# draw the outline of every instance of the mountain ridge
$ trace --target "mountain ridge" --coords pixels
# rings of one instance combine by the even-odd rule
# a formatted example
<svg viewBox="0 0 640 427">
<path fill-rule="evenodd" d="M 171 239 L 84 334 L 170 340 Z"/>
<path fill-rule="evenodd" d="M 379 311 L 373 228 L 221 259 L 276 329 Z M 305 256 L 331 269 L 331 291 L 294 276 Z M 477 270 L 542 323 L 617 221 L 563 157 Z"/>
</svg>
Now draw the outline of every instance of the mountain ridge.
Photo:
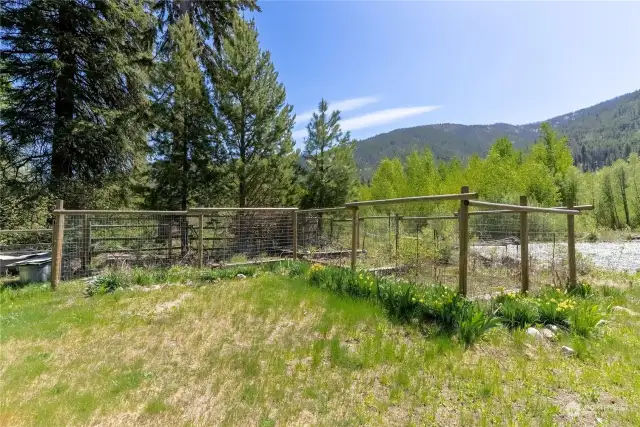
<svg viewBox="0 0 640 427">
<path fill-rule="evenodd" d="M 591 106 L 556 116 L 546 120 L 519 125 L 500 122 L 489 124 L 466 125 L 454 123 L 443 123 L 396 129 L 355 142 L 355 159 L 363 179 L 369 179 L 380 160 L 386 157 L 398 157 L 403 159 L 415 149 L 422 150 L 427 146 L 431 149 L 436 159 L 447 161 L 454 157 L 465 159 L 474 154 L 484 156 L 495 140 L 501 137 L 508 137 L 517 148 L 526 148 L 538 138 L 540 124 L 547 122 L 559 133 L 568 137 L 576 165 L 585 170 L 595 170 L 640 149 L 640 89 L 601 102 Z"/>
</svg>

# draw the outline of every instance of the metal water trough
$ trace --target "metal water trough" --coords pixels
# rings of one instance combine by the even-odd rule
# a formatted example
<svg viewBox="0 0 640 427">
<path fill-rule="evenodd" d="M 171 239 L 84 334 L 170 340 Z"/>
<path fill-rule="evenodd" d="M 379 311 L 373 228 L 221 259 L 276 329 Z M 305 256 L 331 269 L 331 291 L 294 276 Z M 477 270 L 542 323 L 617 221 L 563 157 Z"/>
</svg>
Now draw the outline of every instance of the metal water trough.
<svg viewBox="0 0 640 427">
<path fill-rule="evenodd" d="M 51 272 L 51 263 L 52 259 L 51 256 L 36 258 L 32 258 L 15 262 L 6 267 L 18 267 L 20 280 L 23 283 L 46 282 L 50 280 Z"/>
</svg>

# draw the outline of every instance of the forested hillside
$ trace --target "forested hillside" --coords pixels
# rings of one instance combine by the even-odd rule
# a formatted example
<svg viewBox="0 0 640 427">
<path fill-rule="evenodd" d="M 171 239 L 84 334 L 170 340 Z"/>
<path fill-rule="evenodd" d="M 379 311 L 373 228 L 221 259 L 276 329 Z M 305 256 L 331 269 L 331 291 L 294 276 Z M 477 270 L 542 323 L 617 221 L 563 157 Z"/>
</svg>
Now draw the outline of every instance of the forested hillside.
<svg viewBox="0 0 640 427">
<path fill-rule="evenodd" d="M 357 165 L 360 169 L 362 178 L 368 179 L 381 159 L 397 157 L 403 159 L 415 149 L 421 150 L 428 146 L 438 160 L 449 160 L 455 157 L 465 159 L 474 154 L 485 156 L 493 143 L 500 137 L 506 137 L 518 148 L 528 147 L 538 138 L 540 122 L 523 125 L 513 125 L 502 123 L 483 125 L 437 124 L 395 130 L 356 142 L 355 152 Z M 640 90 L 583 109 L 547 120 L 555 130 L 568 137 L 575 164 L 585 170 L 595 170 L 601 167 L 612 164 L 615 160 L 628 157 L 630 152 L 640 152 Z"/>
</svg>

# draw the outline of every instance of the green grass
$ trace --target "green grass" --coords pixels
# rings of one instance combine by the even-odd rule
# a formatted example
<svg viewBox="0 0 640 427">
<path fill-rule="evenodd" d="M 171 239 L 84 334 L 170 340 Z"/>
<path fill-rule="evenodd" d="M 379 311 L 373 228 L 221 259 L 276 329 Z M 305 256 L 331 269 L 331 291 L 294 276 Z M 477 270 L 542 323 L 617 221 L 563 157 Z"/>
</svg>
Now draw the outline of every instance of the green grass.
<svg viewBox="0 0 640 427">
<path fill-rule="evenodd" d="M 588 337 L 562 332 L 557 343 L 531 339 L 521 329 L 493 328 L 472 348 L 438 330 L 413 323 L 401 323 L 372 300 L 356 299 L 311 286 L 302 277 L 288 277 L 288 272 L 276 266 L 255 278 L 235 279 L 235 275 L 172 269 L 166 276 L 137 271 L 134 282 L 111 293 L 85 298 L 83 283 L 64 283 L 55 294 L 41 286 L 1 290 L 0 347 L 0 425 L 271 425 L 595 425 L 598 417 L 606 425 L 640 425 L 640 318 L 610 312 L 607 325 Z M 640 287 L 622 291 L 596 287 L 586 302 L 603 308 L 618 304 L 640 312 Z M 580 414 L 572 418 L 565 407 L 574 402 L 581 406 Z M 569 345 L 578 352 L 577 357 L 564 357 L 560 346 Z M 591 319 L 579 319 L 588 326 Z"/>
</svg>

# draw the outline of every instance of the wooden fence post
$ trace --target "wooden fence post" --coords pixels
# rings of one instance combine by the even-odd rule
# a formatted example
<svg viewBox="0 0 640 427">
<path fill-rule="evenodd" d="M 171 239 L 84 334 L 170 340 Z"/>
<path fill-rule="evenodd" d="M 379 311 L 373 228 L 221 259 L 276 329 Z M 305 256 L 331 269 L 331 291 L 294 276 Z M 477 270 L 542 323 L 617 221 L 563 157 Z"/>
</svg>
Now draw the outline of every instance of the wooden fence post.
<svg viewBox="0 0 640 427">
<path fill-rule="evenodd" d="M 60 281 L 62 260 L 64 235 L 64 214 L 60 212 L 54 214 L 54 225 L 52 247 L 52 261 L 51 284 L 51 289 L 55 291 Z M 55 210 L 59 211 L 64 208 L 63 200 L 57 200 Z"/>
<path fill-rule="evenodd" d="M 199 239 L 198 252 L 199 268 L 203 268 L 204 248 L 204 216 L 202 213 L 199 217 Z"/>
<path fill-rule="evenodd" d="M 295 211 L 292 211 L 292 242 L 293 260 L 297 260 L 298 256 L 298 232 L 297 215 L 297 211 L 293 210 Z M 331 222 L 331 226 L 333 225 Z"/>
<path fill-rule="evenodd" d="M 528 223 L 527 212 L 520 212 L 520 232 L 521 264 L 521 289 L 523 293 L 527 293 L 529 289 L 529 271 L 528 238 Z M 520 196 L 520 205 L 527 206 L 528 203 L 527 196 Z"/>
<path fill-rule="evenodd" d="M 356 270 L 357 255 L 358 241 L 359 215 L 359 211 L 357 206 L 352 208 L 352 231 L 351 254 L 351 267 L 352 271 Z"/>
<path fill-rule="evenodd" d="M 459 293 L 466 297 L 467 295 L 467 283 L 468 253 L 468 200 L 460 200 L 459 217 Z M 461 193 L 468 193 L 470 189 L 466 186 L 461 187 Z"/>
<path fill-rule="evenodd" d="M 89 215 L 85 214 L 83 217 L 82 250 L 82 271 L 86 274 L 90 268 L 91 262 L 91 225 Z"/>
<path fill-rule="evenodd" d="M 576 286 L 577 284 L 576 262 L 575 241 L 575 219 L 574 215 L 567 215 L 568 246 L 568 253 L 569 275 L 569 286 Z M 574 205 L 573 199 L 568 202 L 568 209 L 573 209 Z"/>
</svg>

